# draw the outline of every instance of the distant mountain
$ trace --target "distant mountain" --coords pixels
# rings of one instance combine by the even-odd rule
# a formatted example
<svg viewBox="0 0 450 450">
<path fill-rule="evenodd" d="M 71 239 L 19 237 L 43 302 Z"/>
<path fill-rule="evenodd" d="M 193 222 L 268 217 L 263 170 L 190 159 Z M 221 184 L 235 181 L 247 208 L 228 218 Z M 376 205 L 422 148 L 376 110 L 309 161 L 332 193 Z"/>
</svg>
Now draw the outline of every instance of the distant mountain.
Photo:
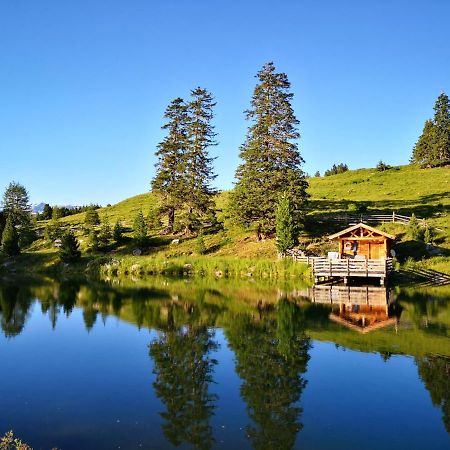
<svg viewBox="0 0 450 450">
<path fill-rule="evenodd" d="M 38 204 L 33 204 L 31 209 L 32 213 L 36 214 L 40 213 L 39 214 L 43 212 L 44 207 L 46 203 L 42 202 Z"/>
</svg>

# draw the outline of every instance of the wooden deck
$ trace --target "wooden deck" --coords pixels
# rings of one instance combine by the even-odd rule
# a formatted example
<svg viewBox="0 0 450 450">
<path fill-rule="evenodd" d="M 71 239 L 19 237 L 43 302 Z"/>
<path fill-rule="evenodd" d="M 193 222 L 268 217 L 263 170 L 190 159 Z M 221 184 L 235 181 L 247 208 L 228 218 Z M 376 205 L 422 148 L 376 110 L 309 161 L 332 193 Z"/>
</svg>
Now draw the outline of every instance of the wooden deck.
<svg viewBox="0 0 450 450">
<path fill-rule="evenodd" d="M 345 303 L 374 306 L 386 306 L 389 302 L 389 297 L 387 289 L 384 287 L 368 286 L 348 286 L 326 285 L 318 285 L 301 292 L 302 295 L 309 298 L 311 302 L 331 305 Z"/>
<path fill-rule="evenodd" d="M 317 257 L 297 257 L 296 260 L 311 265 L 316 283 L 321 278 L 327 279 L 332 278 L 343 278 L 345 283 L 349 277 L 379 278 L 381 283 L 384 284 L 384 280 L 392 269 L 392 259 L 332 259 Z"/>
</svg>

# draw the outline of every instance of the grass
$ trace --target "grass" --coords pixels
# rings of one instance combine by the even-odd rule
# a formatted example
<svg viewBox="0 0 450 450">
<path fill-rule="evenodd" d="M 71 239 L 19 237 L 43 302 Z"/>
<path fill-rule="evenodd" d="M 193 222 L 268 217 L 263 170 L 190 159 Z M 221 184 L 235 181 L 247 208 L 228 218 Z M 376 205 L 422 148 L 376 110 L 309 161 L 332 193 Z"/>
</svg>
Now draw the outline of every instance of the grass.
<svg viewBox="0 0 450 450">
<path fill-rule="evenodd" d="M 450 273 L 450 167 L 423 169 L 413 165 L 407 165 L 380 172 L 375 169 L 359 169 L 327 177 L 309 178 L 310 204 L 307 217 L 307 228 L 301 237 L 301 245 L 321 254 L 336 248 L 326 240 L 326 235 L 343 227 L 326 218 L 342 213 L 352 213 L 366 207 L 368 213 L 397 213 L 409 216 L 413 213 L 425 219 L 434 232 L 434 243 L 441 251 L 441 255 L 430 258 L 423 244 L 409 242 L 405 226 L 401 224 L 385 224 L 380 227 L 398 236 L 399 251 L 405 258 L 410 257 L 427 267 Z M 132 225 L 135 217 L 140 210 L 147 215 L 157 202 L 152 192 L 131 197 L 115 205 L 99 209 L 99 214 L 102 220 L 108 219 L 112 227 L 118 219 L 126 228 L 125 241 L 116 248 L 111 248 L 102 253 L 88 254 L 88 240 L 83 230 L 85 213 L 64 217 L 61 222 L 76 231 L 83 253 L 88 255 L 86 261 L 98 256 L 108 255 L 121 260 L 124 268 L 138 264 L 144 267 L 144 271 L 160 270 L 160 262 L 169 259 L 200 259 L 196 252 L 196 238 L 181 236 L 160 236 L 157 230 L 152 230 L 148 248 L 143 257 L 130 257 L 135 246 L 131 238 Z M 206 251 L 201 260 L 200 267 L 206 266 L 204 262 L 213 257 L 226 261 L 232 258 L 269 261 L 273 263 L 278 259 L 274 238 L 257 242 L 254 231 L 240 229 L 230 219 L 227 208 L 229 192 L 222 192 L 215 197 L 218 217 L 225 229 L 204 236 Z M 19 264 L 31 266 L 42 263 L 44 270 L 58 268 L 56 249 L 50 248 L 43 239 L 35 242 L 26 255 L 18 259 Z M 320 224 L 314 217 L 318 214 L 325 217 Z M 39 222 L 40 231 L 43 232 L 46 222 Z M 180 239 L 179 244 L 170 244 L 175 237 Z M 208 267 L 205 271 L 210 272 L 214 269 Z"/>
</svg>

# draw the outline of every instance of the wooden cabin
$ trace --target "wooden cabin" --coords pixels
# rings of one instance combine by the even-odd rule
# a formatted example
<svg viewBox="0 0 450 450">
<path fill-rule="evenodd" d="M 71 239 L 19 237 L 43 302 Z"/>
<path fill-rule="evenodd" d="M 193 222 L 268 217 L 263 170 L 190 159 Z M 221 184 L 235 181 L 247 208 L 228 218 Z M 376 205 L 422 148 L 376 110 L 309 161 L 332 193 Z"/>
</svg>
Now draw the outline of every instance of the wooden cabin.
<svg viewBox="0 0 450 450">
<path fill-rule="evenodd" d="M 359 223 L 330 236 L 328 239 L 339 242 L 339 257 L 342 259 L 356 259 L 379 260 L 390 258 L 391 246 L 395 236 L 389 234 L 363 223 Z"/>
</svg>

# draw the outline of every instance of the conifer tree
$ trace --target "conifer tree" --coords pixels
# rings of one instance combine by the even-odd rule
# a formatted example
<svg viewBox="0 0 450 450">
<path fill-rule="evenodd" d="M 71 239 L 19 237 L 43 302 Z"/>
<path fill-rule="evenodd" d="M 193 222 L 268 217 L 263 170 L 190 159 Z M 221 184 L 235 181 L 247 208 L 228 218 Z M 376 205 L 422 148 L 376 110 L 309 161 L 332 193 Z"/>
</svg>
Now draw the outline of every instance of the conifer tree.
<svg viewBox="0 0 450 450">
<path fill-rule="evenodd" d="M 434 122 L 436 129 L 436 136 L 435 165 L 450 164 L 450 102 L 449 98 L 445 93 L 441 93 L 436 102 L 434 109 L 435 111 Z"/>
<path fill-rule="evenodd" d="M 19 237 L 14 224 L 14 220 L 12 215 L 9 215 L 7 219 L 5 227 L 2 234 L 1 245 L 2 243 L 2 251 L 5 255 L 10 256 L 15 256 L 20 254 L 19 241 Z"/>
<path fill-rule="evenodd" d="M 143 211 L 139 212 L 134 221 L 133 230 L 133 237 L 137 245 L 142 246 L 146 245 L 147 241 L 147 226 L 143 213 L 141 212 Z"/>
<path fill-rule="evenodd" d="M 120 221 L 118 220 L 117 220 L 114 226 L 113 231 L 113 240 L 118 244 L 122 242 L 123 238 L 123 227 Z"/>
<path fill-rule="evenodd" d="M 284 254 L 289 249 L 293 247 L 297 244 L 297 230 L 293 218 L 293 213 L 289 197 L 284 192 L 280 197 L 276 213 L 276 226 L 277 248 L 280 254 Z"/>
<path fill-rule="evenodd" d="M 53 212 L 53 208 L 48 204 L 45 204 L 41 215 L 41 219 L 44 220 L 50 220 L 52 217 Z"/>
<path fill-rule="evenodd" d="M 192 100 L 188 103 L 188 131 L 189 143 L 186 154 L 186 176 L 187 192 L 186 201 L 188 205 L 189 211 L 188 217 L 194 215 L 210 215 L 213 208 L 212 196 L 215 194 L 215 190 L 211 187 L 211 183 L 216 177 L 213 168 L 213 164 L 214 158 L 209 155 L 209 149 L 217 145 L 216 136 L 212 122 L 214 115 L 213 111 L 216 104 L 211 93 L 205 89 L 198 87 L 191 91 Z M 193 232 L 192 224 L 188 222 L 186 231 Z"/>
<path fill-rule="evenodd" d="M 307 197 L 306 189 L 308 185 L 301 167 L 303 160 L 299 152 L 297 142 L 299 135 L 297 128 L 299 123 L 291 105 L 293 95 L 290 91 L 290 83 L 285 73 L 277 73 L 274 64 L 271 62 L 264 65 L 257 75 L 259 81 L 254 91 L 250 108 L 246 113 L 246 119 L 253 121 L 248 130 L 246 140 L 240 150 L 240 156 L 243 161 L 236 171 L 236 187 L 231 197 L 231 208 L 237 221 L 246 226 L 255 226 L 259 240 L 264 235 L 274 233 L 276 226 L 275 214 L 279 195 L 284 191 L 289 196 L 293 210 L 293 219 L 296 224 L 301 221 Z"/>
<path fill-rule="evenodd" d="M 61 239 L 61 246 L 59 249 L 59 256 L 62 261 L 67 263 L 74 262 L 80 259 L 81 255 L 79 248 L 79 243 L 76 237 L 73 232 L 69 230 L 65 233 L 63 235 Z"/>
<path fill-rule="evenodd" d="M 11 217 L 12 221 L 15 226 L 26 227 L 30 225 L 31 219 L 31 207 L 29 201 L 29 196 L 28 192 L 24 186 L 15 182 L 11 182 L 5 191 L 3 197 L 3 211 L 7 217 Z"/>
<path fill-rule="evenodd" d="M 422 133 L 414 147 L 411 161 L 426 167 L 432 167 L 442 165 L 450 164 L 450 102 L 448 96 L 443 92 L 438 98 L 434 107 L 435 114 L 433 120 L 426 120 Z"/>
<path fill-rule="evenodd" d="M 98 237 L 100 247 L 106 247 L 109 245 L 110 241 L 112 238 L 112 234 L 111 229 L 108 218 L 105 218 L 105 219 L 102 224 L 99 232 Z"/>
<path fill-rule="evenodd" d="M 156 154 L 158 161 L 156 165 L 156 174 L 152 181 L 152 190 L 160 195 L 162 199 L 162 212 L 167 214 L 168 220 L 167 228 L 169 232 L 173 231 L 176 210 L 181 207 L 187 195 L 186 178 L 186 153 L 189 143 L 187 127 L 188 119 L 187 106 L 182 98 L 175 98 L 167 108 L 164 115 L 168 122 L 162 126 L 162 129 L 167 131 L 167 135 L 162 142 L 158 144 Z"/>
<path fill-rule="evenodd" d="M 100 218 L 95 206 L 93 205 L 92 205 L 87 208 L 85 215 L 85 224 L 88 226 L 100 225 Z"/>
</svg>

